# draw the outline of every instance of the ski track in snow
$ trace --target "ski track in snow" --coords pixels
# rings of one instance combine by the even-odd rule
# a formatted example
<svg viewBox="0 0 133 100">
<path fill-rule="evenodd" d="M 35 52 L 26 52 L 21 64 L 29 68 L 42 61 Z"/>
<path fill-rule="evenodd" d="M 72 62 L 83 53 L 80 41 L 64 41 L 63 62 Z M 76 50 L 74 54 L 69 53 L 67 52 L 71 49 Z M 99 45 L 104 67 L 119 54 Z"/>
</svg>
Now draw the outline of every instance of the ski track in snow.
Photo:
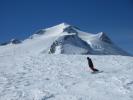
<svg viewBox="0 0 133 100">
<path fill-rule="evenodd" d="M 113 100 L 127 100 L 133 100 L 133 59 L 132 57 L 124 56 L 96 56 L 90 55 L 94 63 L 94 64 L 98 69 L 103 71 L 103 73 L 95 74 L 91 74 L 91 72 L 88 67 L 86 57 L 88 56 L 74 55 L 52 55 L 46 54 L 24 55 L 21 54 L 17 55 L 4 55 L 4 54 L 0 56 L 0 100 Z"/>
</svg>

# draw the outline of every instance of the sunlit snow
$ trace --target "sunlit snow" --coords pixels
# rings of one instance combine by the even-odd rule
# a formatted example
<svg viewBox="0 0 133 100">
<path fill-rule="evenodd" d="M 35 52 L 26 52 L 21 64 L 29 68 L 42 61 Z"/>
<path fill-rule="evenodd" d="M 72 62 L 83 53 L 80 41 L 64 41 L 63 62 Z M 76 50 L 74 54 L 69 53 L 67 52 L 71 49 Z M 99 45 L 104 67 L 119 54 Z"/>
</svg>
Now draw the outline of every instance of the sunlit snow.
<svg viewBox="0 0 133 100">
<path fill-rule="evenodd" d="M 62 24 L 58 25 L 51 28 L 45 29 L 44 33 L 34 35 L 18 44 L 14 44 L 10 43 L 10 44 L 4 46 L 0 46 L 0 100 L 133 100 L 133 56 L 126 56 L 120 55 L 127 52 L 122 51 L 115 46 L 117 49 L 112 49 L 112 44 L 110 45 L 106 43 L 102 42 L 98 42 L 98 35 L 93 35 L 90 33 L 80 32 L 77 30 L 79 33 L 77 38 L 80 37 L 80 39 L 77 39 L 79 44 L 81 43 L 80 40 L 81 39 L 85 41 L 89 44 L 91 43 L 90 50 L 92 50 L 91 45 L 105 46 L 103 47 L 94 48 L 94 50 L 99 50 L 100 48 L 104 49 L 115 50 L 110 53 L 114 53 L 114 55 L 109 54 L 107 55 L 98 54 L 92 55 L 94 54 L 80 55 L 81 52 L 85 47 L 81 49 L 81 45 L 75 46 L 71 45 L 70 40 L 64 43 L 70 43 L 71 49 L 66 47 L 68 44 L 63 47 L 61 45 L 56 47 L 56 52 L 52 54 L 48 54 L 51 46 L 54 41 L 58 40 L 60 36 L 64 34 L 67 35 L 72 35 L 66 32 L 62 33 L 64 27 L 68 26 L 68 24 Z M 92 74 L 88 66 L 87 61 L 88 56 L 91 58 L 96 68 L 104 72 L 96 74 Z M 66 54 L 61 54 L 61 49 L 69 53 L 69 51 L 73 52 L 77 49 L 78 54 L 73 53 L 68 55 Z M 73 30 L 69 31 L 70 32 Z"/>
</svg>

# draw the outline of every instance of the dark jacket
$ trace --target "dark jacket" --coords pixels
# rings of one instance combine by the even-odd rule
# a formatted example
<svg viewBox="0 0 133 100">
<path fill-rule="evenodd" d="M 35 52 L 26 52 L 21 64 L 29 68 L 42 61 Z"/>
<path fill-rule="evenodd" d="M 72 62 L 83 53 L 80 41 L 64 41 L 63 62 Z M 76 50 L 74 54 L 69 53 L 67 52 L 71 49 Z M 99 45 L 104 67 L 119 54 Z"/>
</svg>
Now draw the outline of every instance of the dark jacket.
<svg viewBox="0 0 133 100">
<path fill-rule="evenodd" d="M 92 61 L 88 56 L 87 58 L 89 67 L 93 72 L 98 71 L 100 71 L 98 69 L 94 68 L 94 66 Z"/>
</svg>

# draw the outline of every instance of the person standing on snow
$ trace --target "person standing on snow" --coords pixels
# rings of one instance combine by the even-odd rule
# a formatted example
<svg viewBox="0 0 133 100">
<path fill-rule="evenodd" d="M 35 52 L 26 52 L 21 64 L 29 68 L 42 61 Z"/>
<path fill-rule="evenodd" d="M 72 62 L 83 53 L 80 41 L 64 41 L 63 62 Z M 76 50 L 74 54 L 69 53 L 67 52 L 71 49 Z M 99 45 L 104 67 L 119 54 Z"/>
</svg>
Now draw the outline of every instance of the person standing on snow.
<svg viewBox="0 0 133 100">
<path fill-rule="evenodd" d="M 95 68 L 94 67 L 92 60 L 88 57 L 87 57 L 89 68 L 94 72 L 98 72 L 99 70 Z"/>
</svg>

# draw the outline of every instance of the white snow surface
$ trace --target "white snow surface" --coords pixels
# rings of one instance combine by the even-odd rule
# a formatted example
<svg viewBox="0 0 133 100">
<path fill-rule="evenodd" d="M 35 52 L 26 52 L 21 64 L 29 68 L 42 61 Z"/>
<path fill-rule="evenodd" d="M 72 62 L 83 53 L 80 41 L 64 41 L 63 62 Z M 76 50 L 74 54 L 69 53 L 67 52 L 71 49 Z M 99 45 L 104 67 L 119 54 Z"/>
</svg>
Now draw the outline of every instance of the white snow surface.
<svg viewBox="0 0 133 100">
<path fill-rule="evenodd" d="M 59 39 L 60 36 L 69 35 L 74 35 L 79 41 L 75 43 L 77 43 L 82 39 L 88 43 L 93 43 L 90 41 L 94 41 L 94 43 L 99 43 L 97 39 L 101 39 L 101 35 L 107 37 L 102 33 L 98 34 L 94 36 L 90 33 L 82 32 L 85 36 L 80 34 L 82 33 L 78 31 L 79 38 L 74 34 L 76 33 L 62 32 L 64 27 L 69 25 L 64 23 L 41 31 L 37 34 L 35 34 L 28 39 L 24 40 L 21 44 L 13 44 L 11 43 L 5 46 L 0 46 L 0 100 L 133 100 L 133 57 L 129 56 L 115 55 L 94 55 L 90 54 L 86 55 L 80 55 L 80 53 L 77 55 L 71 55 L 61 54 L 62 47 L 58 46 L 57 45 L 55 54 L 50 54 L 46 53 L 55 40 Z M 86 57 L 88 56 L 91 58 L 96 68 L 104 72 L 96 74 L 92 74 L 88 66 L 88 63 Z M 102 45 L 110 45 L 102 42 Z M 81 48 L 76 49 L 78 53 Z M 118 51 L 114 53 L 122 52 Z M 78 47 L 74 46 L 76 48 L 80 48 Z M 108 47 L 109 49 L 112 47 Z M 80 50 L 83 51 L 85 50 Z"/>
<path fill-rule="evenodd" d="M 19 53 L 12 51 L 9 53 L 0 54 L 0 100 L 133 100 L 133 57 L 112 55 L 106 55 L 102 56 L 94 55 L 87 55 L 91 57 L 94 64 L 96 68 L 104 72 L 101 73 L 95 74 L 92 74 L 88 66 L 86 58 L 87 56 L 83 55 L 67 55 L 61 54 L 57 55 L 53 54 L 35 54 Z"/>
</svg>

